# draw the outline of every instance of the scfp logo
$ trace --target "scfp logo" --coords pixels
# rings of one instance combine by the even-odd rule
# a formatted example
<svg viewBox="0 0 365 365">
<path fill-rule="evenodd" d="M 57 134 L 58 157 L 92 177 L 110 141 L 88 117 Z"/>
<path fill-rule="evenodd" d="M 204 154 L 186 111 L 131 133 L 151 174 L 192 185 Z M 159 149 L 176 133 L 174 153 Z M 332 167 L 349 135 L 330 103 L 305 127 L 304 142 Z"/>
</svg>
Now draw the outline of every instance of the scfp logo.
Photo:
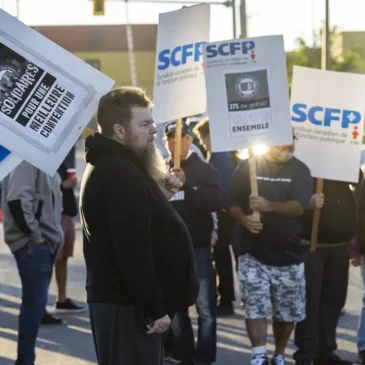
<svg viewBox="0 0 365 365">
<path fill-rule="evenodd" d="M 166 49 L 161 51 L 158 56 L 158 70 L 164 70 L 170 67 L 170 66 L 175 67 L 186 64 L 190 58 L 193 58 L 194 62 L 198 62 L 203 54 L 202 49 L 202 45 L 207 42 L 199 42 L 197 43 L 193 43 L 175 47 L 174 49 Z"/>
<path fill-rule="evenodd" d="M 255 43 L 252 41 L 236 41 L 234 42 L 230 42 L 218 44 L 211 44 L 206 47 L 206 52 L 207 58 L 213 58 L 218 55 L 225 56 L 233 56 L 237 54 L 242 54 L 246 55 L 250 53 L 253 55 L 253 50 L 255 47 Z"/>
<path fill-rule="evenodd" d="M 308 119 L 312 124 L 319 126 L 323 126 L 330 127 L 334 123 L 340 123 L 342 128 L 346 129 L 352 125 L 357 124 L 361 121 L 362 116 L 359 112 L 352 110 L 343 110 L 335 108 L 326 108 L 319 106 L 315 106 L 309 107 L 305 104 L 297 103 L 292 106 L 292 122 L 304 122 Z"/>
</svg>

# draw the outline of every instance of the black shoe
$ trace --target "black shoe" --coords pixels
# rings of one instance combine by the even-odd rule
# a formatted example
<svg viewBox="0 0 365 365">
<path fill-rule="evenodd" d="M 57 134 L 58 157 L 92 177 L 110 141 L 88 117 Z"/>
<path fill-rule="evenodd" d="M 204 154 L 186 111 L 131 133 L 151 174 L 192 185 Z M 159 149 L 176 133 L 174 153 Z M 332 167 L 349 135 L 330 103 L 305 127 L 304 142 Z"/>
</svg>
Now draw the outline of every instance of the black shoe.
<svg viewBox="0 0 365 365">
<path fill-rule="evenodd" d="M 361 350 L 361 352 L 360 350 L 358 354 L 359 356 L 359 362 L 361 365 L 365 365 L 365 350 Z"/>
<path fill-rule="evenodd" d="M 231 316 L 235 315 L 235 310 L 234 312 L 233 304 L 221 304 L 217 306 L 217 317 L 220 317 Z"/>
<path fill-rule="evenodd" d="M 312 365 L 312 361 L 311 361 L 307 359 L 299 359 L 301 360 L 297 360 L 295 361 L 296 365 Z"/>
<path fill-rule="evenodd" d="M 47 312 L 46 313 L 43 318 L 41 322 L 41 325 L 60 325 L 64 322 L 60 319 L 55 317 Z"/>
<path fill-rule="evenodd" d="M 66 299 L 66 301 L 64 302 L 57 302 L 55 312 L 58 313 L 80 313 L 86 311 L 86 307 L 79 306 L 74 303 L 71 299 Z"/>
<path fill-rule="evenodd" d="M 323 358 L 319 358 L 314 360 L 313 365 L 352 365 L 354 364 L 350 361 L 341 359 L 340 357 L 335 354 L 331 354 L 329 357 Z"/>
</svg>

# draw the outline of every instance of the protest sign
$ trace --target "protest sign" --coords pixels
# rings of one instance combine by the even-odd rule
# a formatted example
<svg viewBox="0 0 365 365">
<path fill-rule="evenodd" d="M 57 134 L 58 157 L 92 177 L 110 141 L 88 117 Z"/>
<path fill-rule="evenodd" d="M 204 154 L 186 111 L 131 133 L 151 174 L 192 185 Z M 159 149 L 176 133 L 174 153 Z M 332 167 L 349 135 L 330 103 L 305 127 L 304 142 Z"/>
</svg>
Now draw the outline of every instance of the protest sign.
<svg viewBox="0 0 365 365">
<path fill-rule="evenodd" d="M 0 144 L 0 182 L 14 169 L 22 162 L 22 159 L 18 156 L 16 154 L 12 153 L 8 150 L 2 146 Z"/>
<path fill-rule="evenodd" d="M 55 173 L 65 157 L 95 113 L 100 97 L 112 89 L 114 81 L 104 75 L 75 56 L 71 54 L 5 12 L 0 10 L 0 143 L 5 147 L 38 168 L 51 175 Z"/>
<path fill-rule="evenodd" d="M 204 43 L 209 41 L 210 25 L 210 5 L 204 4 L 185 8 L 171 12 L 160 14 L 159 19 L 157 43 L 156 64 L 154 91 L 154 101 L 155 107 L 153 114 L 156 123 L 162 123 L 206 112 L 206 95 L 202 52 Z"/>
<path fill-rule="evenodd" d="M 250 147 L 258 143 L 269 145 L 292 144 L 292 137 L 286 69 L 286 59 L 283 40 L 283 36 L 268 36 L 264 37 L 242 39 L 206 44 L 204 48 L 204 63 L 206 71 L 206 88 L 212 147 L 214 152 L 227 151 Z"/>
<path fill-rule="evenodd" d="M 295 155 L 308 165 L 313 176 L 318 178 L 350 182 L 357 182 L 359 177 L 360 159 L 364 122 L 364 113 L 365 75 L 328 71 L 294 66 L 291 100 L 292 122 L 295 131 L 296 143 Z"/>
</svg>

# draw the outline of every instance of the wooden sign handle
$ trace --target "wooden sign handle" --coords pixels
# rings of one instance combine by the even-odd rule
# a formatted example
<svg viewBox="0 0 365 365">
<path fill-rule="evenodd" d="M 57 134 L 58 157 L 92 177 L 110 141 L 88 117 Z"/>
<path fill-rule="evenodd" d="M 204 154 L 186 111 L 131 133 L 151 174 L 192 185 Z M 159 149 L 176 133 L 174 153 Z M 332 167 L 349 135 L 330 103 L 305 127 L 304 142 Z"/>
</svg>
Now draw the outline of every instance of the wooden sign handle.
<svg viewBox="0 0 365 365">
<path fill-rule="evenodd" d="M 311 252 L 315 252 L 317 248 L 318 238 L 318 234 L 320 215 L 321 209 L 315 209 L 313 217 L 312 231 L 311 235 L 310 250 Z M 316 194 L 322 194 L 323 192 L 323 179 L 317 179 L 316 192 Z"/>
<path fill-rule="evenodd" d="M 258 195 L 257 173 L 256 163 L 256 159 L 254 155 L 252 155 L 249 159 L 249 172 L 250 176 L 251 194 L 254 195 Z M 256 211 L 253 211 L 252 216 L 258 221 L 260 221 L 260 213 Z"/>
<path fill-rule="evenodd" d="M 82 133 L 81 136 L 83 137 L 87 137 L 94 134 L 94 131 L 91 129 L 87 127 L 86 127 Z"/>
<path fill-rule="evenodd" d="M 180 168 L 181 162 L 181 149 L 182 129 L 182 119 L 178 119 L 176 123 L 175 136 L 175 142 L 174 161 L 174 167 L 179 168 Z"/>
</svg>

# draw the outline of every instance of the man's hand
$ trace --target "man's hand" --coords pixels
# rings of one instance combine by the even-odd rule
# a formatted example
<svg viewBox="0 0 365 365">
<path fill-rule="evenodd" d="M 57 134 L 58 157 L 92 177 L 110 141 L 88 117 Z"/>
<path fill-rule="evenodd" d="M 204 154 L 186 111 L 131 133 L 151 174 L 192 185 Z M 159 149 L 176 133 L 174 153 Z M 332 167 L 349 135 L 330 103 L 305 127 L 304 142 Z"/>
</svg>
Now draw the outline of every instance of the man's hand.
<svg viewBox="0 0 365 365">
<path fill-rule="evenodd" d="M 310 207 L 313 209 L 319 209 L 323 208 L 325 200 L 324 194 L 314 194 L 311 199 L 310 202 Z"/>
<path fill-rule="evenodd" d="M 176 175 L 169 173 L 166 176 L 165 181 L 168 187 L 174 188 L 177 189 L 181 189 L 183 185 L 183 184 L 179 178 Z"/>
<path fill-rule="evenodd" d="M 257 218 L 252 215 L 246 215 L 248 216 L 243 216 L 240 223 L 249 231 L 252 233 L 257 234 L 259 234 L 262 229 L 263 229 L 263 225 Z"/>
<path fill-rule="evenodd" d="M 42 238 L 35 242 L 38 244 L 42 244 L 46 241 L 45 240 L 42 236 Z"/>
<path fill-rule="evenodd" d="M 186 176 L 184 171 L 182 170 L 184 169 L 178 168 L 174 168 L 171 170 L 176 177 L 180 180 L 183 185 L 186 183 Z"/>
<path fill-rule="evenodd" d="M 211 239 L 210 244 L 211 242 L 211 247 L 215 247 L 219 239 L 218 234 L 216 230 L 213 230 L 211 234 Z"/>
<path fill-rule="evenodd" d="M 260 212 L 269 212 L 270 210 L 270 202 L 269 202 L 265 199 L 262 197 L 254 195 L 250 195 L 249 199 L 250 207 L 253 211 Z"/>
<path fill-rule="evenodd" d="M 361 257 L 359 256 L 360 257 L 355 257 L 351 258 L 350 262 L 353 267 L 357 267 L 361 266 Z"/>
<path fill-rule="evenodd" d="M 77 179 L 78 178 L 74 177 L 71 179 L 67 179 L 62 182 L 62 187 L 65 189 L 71 189 L 75 187 L 77 183 Z"/>
<path fill-rule="evenodd" d="M 150 330 L 146 333 L 150 335 L 155 334 L 162 334 L 166 332 L 169 328 L 171 324 L 171 320 L 168 315 L 167 315 L 162 318 L 159 319 L 154 322 L 153 327 L 148 327 L 149 329 Z"/>
</svg>

